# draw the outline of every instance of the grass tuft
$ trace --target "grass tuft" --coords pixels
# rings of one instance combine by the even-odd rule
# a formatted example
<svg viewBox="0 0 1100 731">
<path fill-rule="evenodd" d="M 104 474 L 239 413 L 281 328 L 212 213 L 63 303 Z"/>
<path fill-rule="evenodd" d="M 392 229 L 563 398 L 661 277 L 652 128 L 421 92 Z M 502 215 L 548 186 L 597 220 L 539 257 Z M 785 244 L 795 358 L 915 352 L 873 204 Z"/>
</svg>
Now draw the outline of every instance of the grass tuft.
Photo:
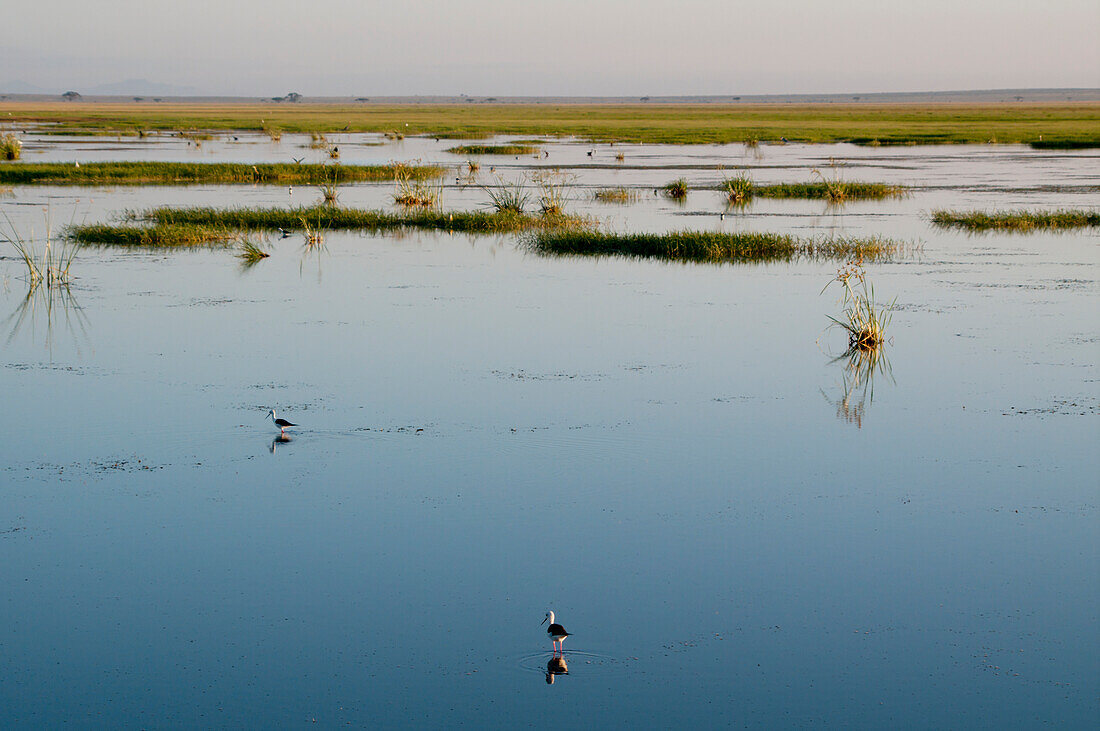
<svg viewBox="0 0 1100 731">
<path fill-rule="evenodd" d="M 4 218 L 8 229 L 3 238 L 12 245 L 25 268 L 28 284 L 32 290 L 43 284 L 48 287 L 67 286 L 70 281 L 70 270 L 80 244 L 70 239 L 57 240 L 52 234 L 50 219 L 47 214 L 44 248 L 41 252 L 37 250 L 33 233 L 27 236 L 22 235 L 5 213 Z"/>
<path fill-rule="evenodd" d="M 664 186 L 665 194 L 669 197 L 676 200 L 682 200 L 686 198 L 689 189 L 687 179 L 680 178 Z"/>
<path fill-rule="evenodd" d="M 271 255 L 261 248 L 254 242 L 245 240 L 241 246 L 241 250 L 237 255 L 245 265 L 252 265 Z"/>
<path fill-rule="evenodd" d="M 845 330 L 849 338 L 848 352 L 874 352 L 885 343 L 885 332 L 891 318 L 896 300 L 887 305 L 880 306 L 876 303 L 873 285 L 869 283 L 864 270 L 862 257 L 847 262 L 825 288 L 834 283 L 840 284 L 842 288 L 842 319 L 829 316 L 833 323 Z"/>
<path fill-rule="evenodd" d="M 746 173 L 742 173 L 734 177 L 724 180 L 722 186 L 731 204 L 742 204 L 746 203 L 753 197 L 755 189 L 754 183 L 750 176 Z"/>
<path fill-rule="evenodd" d="M 931 219 L 934 225 L 943 228 L 956 228 L 971 231 L 998 231 L 1027 232 L 1037 230 L 1064 230 L 1100 226 L 1100 211 L 1077 209 L 1063 209 L 1048 211 L 1034 211 L 1020 210 L 998 211 L 989 213 L 981 211 L 956 211 L 939 209 L 933 211 Z"/>
</svg>

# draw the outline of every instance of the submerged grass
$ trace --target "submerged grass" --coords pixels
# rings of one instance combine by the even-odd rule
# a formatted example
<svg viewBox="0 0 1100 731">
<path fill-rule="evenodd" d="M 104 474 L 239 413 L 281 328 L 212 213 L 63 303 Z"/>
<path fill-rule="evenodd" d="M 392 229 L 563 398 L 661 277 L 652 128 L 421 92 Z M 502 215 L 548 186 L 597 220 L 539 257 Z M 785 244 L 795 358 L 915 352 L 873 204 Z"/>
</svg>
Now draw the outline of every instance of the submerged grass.
<svg viewBox="0 0 1100 731">
<path fill-rule="evenodd" d="M 875 260 L 885 259 L 901 251 L 901 244 L 880 238 L 849 238 L 803 239 L 784 234 L 751 232 L 733 233 L 684 231 L 662 234 L 623 234 L 576 229 L 570 230 L 534 232 L 526 241 L 533 249 L 542 253 L 564 255 L 607 255 L 703 262 L 733 262 L 786 261 L 798 259 L 847 259 L 859 257 Z"/>
<path fill-rule="evenodd" d="M 857 199 L 862 200 L 880 200 L 894 198 L 902 198 L 908 195 L 908 189 L 903 186 L 882 183 L 862 182 L 843 182 L 824 180 L 802 183 L 755 184 L 745 176 L 724 181 L 718 189 L 730 195 L 730 200 L 734 202 L 735 191 L 742 196 L 737 200 L 745 200 L 752 197 L 783 199 L 820 199 L 834 201 Z"/>
<path fill-rule="evenodd" d="M 70 227 L 68 233 L 71 239 L 83 245 L 152 247 L 150 248 L 171 248 L 230 243 L 241 238 L 239 233 L 229 228 L 219 226 L 188 223 L 178 224 L 174 223 L 164 224 L 159 223 L 151 226 L 100 224 L 83 224 Z"/>
<path fill-rule="evenodd" d="M 587 219 L 562 214 L 538 216 L 514 212 L 414 210 L 404 213 L 334 207 L 322 204 L 309 207 L 283 208 L 181 208 L 161 207 L 128 214 L 133 224 L 89 224 L 69 227 L 69 236 L 75 241 L 88 244 L 161 247 L 192 246 L 232 242 L 241 239 L 243 233 L 253 231 L 296 230 L 308 235 L 326 230 L 362 230 L 373 231 L 414 228 L 473 233 L 502 233 L 529 230 L 580 227 L 588 224 Z"/>
<path fill-rule="evenodd" d="M 331 181 L 331 164 L 256 163 L 116 162 L 90 162 L 77 165 L 73 163 L 26 163 L 0 167 L 0 184 L 19 185 L 132 185 L 243 184 L 249 183 L 272 184 L 308 184 L 323 185 Z M 414 179 L 436 178 L 444 174 L 444 169 L 439 166 L 392 164 L 371 166 L 341 166 L 341 179 L 345 182 L 394 180 L 399 173 Z"/>
<path fill-rule="evenodd" d="M 616 188 L 605 188 L 594 191 L 593 197 L 597 201 L 606 203 L 627 204 L 639 198 L 637 192 L 623 187 Z"/>
<path fill-rule="evenodd" d="M 447 149 L 446 152 L 465 155 L 510 155 L 533 154 L 539 151 L 538 147 L 532 145 L 510 144 L 503 144 L 501 145 L 461 145 Z"/>
<path fill-rule="evenodd" d="M 988 231 L 993 230 L 1023 232 L 1038 230 L 1061 230 L 1100 226 L 1100 211 L 1077 209 L 1064 209 L 1049 211 L 1039 211 L 1017 210 L 986 212 L 980 211 L 956 211 L 939 209 L 933 211 L 931 219 L 934 225 L 944 228 L 956 228 L 971 231 Z"/>
</svg>

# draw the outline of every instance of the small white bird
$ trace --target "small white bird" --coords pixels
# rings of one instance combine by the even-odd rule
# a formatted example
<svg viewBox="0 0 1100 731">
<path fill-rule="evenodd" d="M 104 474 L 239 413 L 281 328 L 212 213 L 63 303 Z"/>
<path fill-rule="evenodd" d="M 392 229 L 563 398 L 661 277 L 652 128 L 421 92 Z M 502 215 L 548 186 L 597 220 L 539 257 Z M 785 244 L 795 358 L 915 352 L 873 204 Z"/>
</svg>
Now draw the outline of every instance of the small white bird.
<svg viewBox="0 0 1100 731">
<path fill-rule="evenodd" d="M 549 622 L 547 632 L 551 639 L 555 651 L 561 653 L 563 652 L 562 644 L 565 638 L 570 635 L 562 625 L 555 623 L 554 611 L 547 611 L 543 623 Z"/>
</svg>

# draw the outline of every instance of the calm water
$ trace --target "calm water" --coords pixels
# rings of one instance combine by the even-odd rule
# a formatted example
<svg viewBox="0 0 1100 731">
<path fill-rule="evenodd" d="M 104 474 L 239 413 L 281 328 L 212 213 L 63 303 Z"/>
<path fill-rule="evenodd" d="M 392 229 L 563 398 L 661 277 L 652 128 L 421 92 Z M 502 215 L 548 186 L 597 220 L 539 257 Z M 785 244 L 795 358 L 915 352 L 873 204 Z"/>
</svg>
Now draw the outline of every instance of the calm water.
<svg viewBox="0 0 1100 731">
<path fill-rule="evenodd" d="M 418 233 L 376 236 L 330 232 L 321 251 L 306 250 L 300 237 L 270 241 L 272 257 L 245 271 L 229 251 L 82 251 L 68 298 L 30 298 L 12 249 L 0 251 L 0 366 L 4 427 L 0 453 L 0 707 L 4 726 L 331 726 L 765 726 L 1089 727 L 1100 713 L 1099 522 L 1100 237 L 1096 233 L 970 236 L 929 227 L 932 207 L 1100 207 L 1100 167 L 1096 153 L 1040 153 L 1009 146 L 879 149 L 842 146 L 727 147 L 603 146 L 557 142 L 546 159 L 482 159 L 511 180 L 528 165 L 560 165 L 573 177 L 573 207 L 621 230 L 717 229 L 890 235 L 916 244 L 914 255 L 868 268 L 879 294 L 897 298 L 886 371 L 865 392 L 833 357 L 845 344 L 825 318 L 838 310 L 834 292 L 821 293 L 836 263 L 729 266 L 537 257 L 512 238 Z M 23 232 L 77 220 L 102 220 L 147 204 L 311 204 L 313 188 L 207 186 L 190 188 L 15 188 L 0 207 Z M 844 177 L 916 185 L 910 199 L 829 209 L 815 201 L 761 201 L 722 221 L 720 195 L 698 191 L 681 207 L 651 192 L 681 174 L 698 185 L 720 179 L 712 165 L 751 165 L 757 182 L 804 180 L 834 157 Z M 278 145 L 244 136 L 191 147 L 169 139 L 29 141 L 26 160 L 121 159 L 276 160 L 319 155 L 291 136 Z M 338 138 L 344 162 L 463 162 L 431 138 L 381 146 L 359 136 Z M 547 686 L 550 643 L 539 623 L 548 608 L 567 629 L 566 673 Z M 443 203 L 455 209 L 485 206 L 484 190 L 450 176 Z M 344 186 L 345 205 L 389 205 L 390 185 Z M 593 203 L 592 190 L 620 184 L 640 193 L 630 206 Z M 264 416 L 271 407 L 300 426 L 284 444 Z"/>
</svg>

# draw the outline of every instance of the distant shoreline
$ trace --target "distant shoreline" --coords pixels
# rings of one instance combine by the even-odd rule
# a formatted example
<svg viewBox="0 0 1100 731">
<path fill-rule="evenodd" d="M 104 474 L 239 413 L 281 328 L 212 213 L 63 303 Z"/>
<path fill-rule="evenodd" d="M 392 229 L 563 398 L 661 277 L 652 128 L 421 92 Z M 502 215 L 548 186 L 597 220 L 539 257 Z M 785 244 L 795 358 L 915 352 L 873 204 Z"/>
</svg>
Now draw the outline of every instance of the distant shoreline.
<svg viewBox="0 0 1100 731">
<path fill-rule="evenodd" d="M 780 104 L 901 104 L 956 103 L 967 104 L 1100 102 L 1100 88 L 1055 88 L 1051 89 L 1014 89 L 815 94 L 671 95 L 635 96 L 547 96 L 423 95 L 303 96 L 299 102 L 279 101 L 287 105 L 344 105 L 353 104 L 389 106 L 393 105 L 492 104 L 520 105 L 543 104 L 609 105 L 632 105 L 642 103 L 658 105 L 692 105 L 707 104 L 730 105 Z M 184 104 L 274 104 L 276 97 L 139 94 L 81 95 L 80 101 L 88 103 L 133 103 L 137 96 L 142 102 Z M 32 103 L 62 101 L 61 94 L 25 93 L 6 93 L 0 88 L 0 101 Z"/>
</svg>

